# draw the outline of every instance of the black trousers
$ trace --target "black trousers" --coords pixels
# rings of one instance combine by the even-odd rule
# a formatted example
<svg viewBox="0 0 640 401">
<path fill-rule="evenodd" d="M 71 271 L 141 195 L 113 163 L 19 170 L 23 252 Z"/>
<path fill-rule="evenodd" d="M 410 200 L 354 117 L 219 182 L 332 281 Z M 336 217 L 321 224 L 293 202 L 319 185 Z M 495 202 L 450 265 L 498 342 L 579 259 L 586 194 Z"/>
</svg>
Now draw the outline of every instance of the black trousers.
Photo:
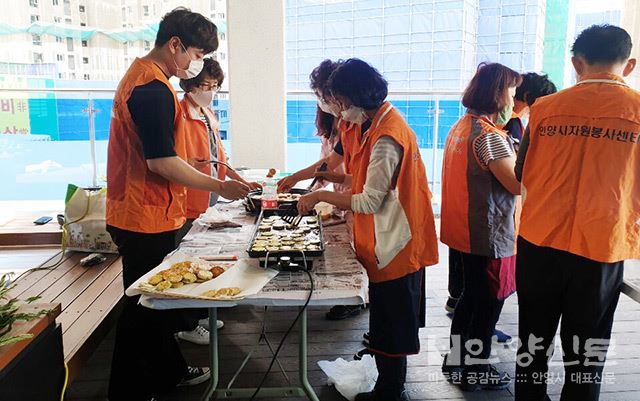
<svg viewBox="0 0 640 401">
<path fill-rule="evenodd" d="M 124 307 L 117 324 L 115 341 L 108 395 L 110 401 L 134 401 L 146 399 L 150 396 L 165 393 L 174 388 L 187 373 L 187 365 L 174 337 L 175 332 L 187 329 L 182 312 L 178 310 L 168 310 L 164 311 L 154 310 L 138 305 L 139 297 L 125 297 Z M 134 283 L 137 279 L 162 262 L 163 258 L 175 248 L 176 231 L 153 234 L 136 233 L 108 226 L 108 230 L 122 257 L 123 267 L 123 279 L 125 288 Z"/>
<path fill-rule="evenodd" d="M 560 337 L 562 344 L 565 375 L 561 401 L 598 401 L 603 369 L 612 328 L 613 320 L 623 280 L 623 262 L 611 263 L 602 263 L 563 251 L 535 245 L 519 237 L 518 246 L 516 281 L 519 301 L 519 335 L 521 343 L 517 356 L 515 395 L 517 401 L 539 401 L 548 400 L 546 378 L 552 381 L 557 378 L 547 376 L 549 351 L 561 319 Z"/>
<path fill-rule="evenodd" d="M 176 248 L 177 248 L 182 240 L 190 230 L 192 228 L 194 220 L 196 219 L 187 219 L 184 225 L 177 231 L 176 236 Z"/>
<path fill-rule="evenodd" d="M 449 363 L 456 365 L 474 365 L 481 370 L 487 367 L 486 360 L 490 357 L 492 344 L 492 337 L 504 303 L 503 299 L 499 300 L 492 294 L 487 270 L 490 261 L 489 257 L 459 252 L 462 261 L 463 271 L 463 290 L 456 307 L 452 321 L 450 342 L 451 352 L 447 359 Z M 471 358 L 465 363 L 465 357 Z"/>
<path fill-rule="evenodd" d="M 448 260 L 448 265 L 449 269 L 448 274 L 448 289 L 450 298 L 457 300 L 461 297 L 464 287 L 462 252 L 449 247 Z"/>
<path fill-rule="evenodd" d="M 416 354 L 420 351 L 419 330 L 424 324 L 425 309 L 424 305 L 426 300 L 424 294 L 425 269 L 423 268 L 413 273 L 395 280 L 369 284 L 370 318 L 370 349 L 374 354 L 379 373 L 378 379 L 376 383 L 376 391 L 388 394 L 396 394 L 403 390 L 406 379 L 407 361 L 407 355 Z"/>
</svg>

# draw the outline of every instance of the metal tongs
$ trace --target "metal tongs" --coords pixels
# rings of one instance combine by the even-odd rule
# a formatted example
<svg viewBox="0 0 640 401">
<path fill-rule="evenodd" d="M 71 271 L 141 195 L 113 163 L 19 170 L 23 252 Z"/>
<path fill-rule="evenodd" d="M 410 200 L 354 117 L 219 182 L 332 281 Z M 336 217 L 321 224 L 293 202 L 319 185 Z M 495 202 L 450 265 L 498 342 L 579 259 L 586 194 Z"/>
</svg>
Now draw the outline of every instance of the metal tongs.
<svg viewBox="0 0 640 401">
<path fill-rule="evenodd" d="M 201 160 L 198 162 L 205 162 L 213 164 L 217 164 L 222 165 L 226 167 L 232 171 L 236 171 L 235 169 L 228 164 L 224 162 L 215 160 Z"/>
<path fill-rule="evenodd" d="M 291 228 L 295 228 L 299 225 L 301 221 L 303 216 L 298 213 L 296 204 L 290 204 L 279 207 L 279 211 L 281 211 L 281 215 L 283 220 L 289 224 Z M 320 177 L 315 177 L 312 182 L 308 188 L 310 192 L 315 185 L 319 181 Z M 319 167 L 317 171 L 326 171 L 328 166 L 326 162 L 323 162 Z"/>
<path fill-rule="evenodd" d="M 323 162 L 318 168 L 317 172 L 322 172 L 327 171 L 328 166 L 326 162 Z M 315 177 L 312 182 L 308 188 L 309 191 L 313 190 L 312 189 L 317 183 L 321 178 L 319 177 Z"/>
</svg>

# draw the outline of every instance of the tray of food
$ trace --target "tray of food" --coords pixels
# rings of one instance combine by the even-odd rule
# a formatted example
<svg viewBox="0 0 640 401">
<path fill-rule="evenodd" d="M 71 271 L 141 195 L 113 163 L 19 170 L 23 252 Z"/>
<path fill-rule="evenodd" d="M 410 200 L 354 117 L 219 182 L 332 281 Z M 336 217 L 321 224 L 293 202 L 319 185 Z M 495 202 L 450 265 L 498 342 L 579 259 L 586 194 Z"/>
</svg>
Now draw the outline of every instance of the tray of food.
<svg viewBox="0 0 640 401">
<path fill-rule="evenodd" d="M 248 247 L 247 252 L 251 258 L 260 258 L 271 257 L 288 256 L 295 258 L 300 258 L 304 250 L 305 257 L 310 258 L 322 256 L 325 249 L 321 221 L 316 214 L 302 217 L 299 224 L 295 227 L 285 221 L 283 217 L 289 210 L 263 210 L 258 218 L 255 230 Z"/>
<path fill-rule="evenodd" d="M 236 300 L 255 294 L 278 273 L 256 266 L 250 259 L 228 262 L 209 261 L 200 257 L 189 256 L 180 252 L 176 252 L 168 257 L 158 266 L 140 278 L 125 291 L 128 296 L 133 296 L 142 294 L 162 298 L 183 298 L 215 300 Z"/>
<path fill-rule="evenodd" d="M 301 196 L 310 192 L 308 189 L 294 188 L 289 191 L 291 192 L 281 193 L 277 193 L 277 201 L 279 205 L 296 205 Z M 248 210 L 255 212 L 261 212 L 262 194 L 262 189 L 250 191 L 247 197 L 246 204 Z"/>
</svg>

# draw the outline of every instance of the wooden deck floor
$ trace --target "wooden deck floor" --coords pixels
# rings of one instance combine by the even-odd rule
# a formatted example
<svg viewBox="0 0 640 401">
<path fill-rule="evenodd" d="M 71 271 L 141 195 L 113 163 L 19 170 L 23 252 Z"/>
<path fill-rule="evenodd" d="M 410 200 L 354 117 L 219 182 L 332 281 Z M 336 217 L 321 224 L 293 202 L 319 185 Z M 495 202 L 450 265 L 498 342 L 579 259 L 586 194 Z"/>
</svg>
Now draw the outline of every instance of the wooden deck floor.
<svg viewBox="0 0 640 401">
<path fill-rule="evenodd" d="M 492 401 L 513 400 L 513 385 L 509 390 L 494 392 L 463 393 L 456 387 L 445 382 L 440 372 L 441 353 L 447 350 L 450 320 L 445 314 L 443 307 L 447 294 L 446 248 L 441 247 L 442 263 L 428 269 L 428 306 L 427 317 L 428 327 L 421 332 L 423 351 L 417 356 L 409 357 L 408 386 L 413 400 L 451 400 Z M 640 305 L 622 294 L 616 315 L 613 338 L 614 345 L 609 354 L 605 372 L 609 381 L 603 385 L 601 401 L 640 401 Z M 338 322 L 331 322 L 323 319 L 327 308 L 311 308 L 309 315 L 309 358 L 310 380 L 321 400 L 336 401 L 344 399 L 331 387 L 326 386 L 326 378 L 315 362 L 322 360 L 332 360 L 339 357 L 351 360 L 353 353 L 361 348 L 360 340 L 367 327 L 368 312 L 364 312 L 358 317 Z M 239 307 L 219 313 L 227 325 L 221 332 L 221 362 L 222 382 L 225 386 L 230 376 L 239 365 L 245 352 L 258 339 L 262 312 L 261 308 Z M 113 339 L 113 332 L 102 344 L 67 393 L 67 401 L 105 401 Z M 270 361 L 267 347 L 259 348 L 258 357 L 250 362 L 235 386 L 255 386 Z M 295 316 L 296 309 L 272 309 L 270 313 L 268 330 L 270 339 L 276 343 Z M 297 380 L 297 335 L 292 334 L 283 351 L 280 359 L 292 380 Z M 517 296 L 511 296 L 505 305 L 499 324 L 500 329 L 511 334 L 517 334 Z M 183 349 L 187 360 L 193 365 L 206 365 L 207 347 L 184 344 Z M 515 349 L 496 344 L 495 348 L 501 361 L 498 367 L 514 374 Z M 170 401 L 186 401 L 197 400 L 204 389 L 204 384 L 191 388 L 183 388 L 166 397 Z M 272 373 L 267 383 L 271 385 L 284 385 L 285 381 L 280 373 Z M 562 371 L 560 353 L 557 347 L 552 372 L 559 375 Z M 561 388 L 559 384 L 550 385 L 551 398 L 557 401 Z M 629 268 L 637 277 L 640 268 L 637 264 Z"/>
</svg>

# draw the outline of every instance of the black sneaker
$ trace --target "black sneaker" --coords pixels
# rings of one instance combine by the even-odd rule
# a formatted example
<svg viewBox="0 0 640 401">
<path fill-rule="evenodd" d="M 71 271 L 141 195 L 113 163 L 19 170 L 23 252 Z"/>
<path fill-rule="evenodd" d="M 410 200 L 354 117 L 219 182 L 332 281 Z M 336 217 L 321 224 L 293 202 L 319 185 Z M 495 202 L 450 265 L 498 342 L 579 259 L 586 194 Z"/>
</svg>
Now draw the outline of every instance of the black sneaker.
<svg viewBox="0 0 640 401">
<path fill-rule="evenodd" d="M 407 391 L 403 389 L 400 393 L 394 394 L 382 393 L 375 390 L 374 391 L 365 393 L 361 393 L 357 394 L 354 400 L 357 401 L 411 401 Z"/>
<path fill-rule="evenodd" d="M 448 299 L 444 307 L 448 314 L 453 314 L 457 305 L 458 299 L 450 297 L 448 297 Z"/>
<path fill-rule="evenodd" d="M 187 373 L 178 386 L 191 386 L 199 384 L 204 382 L 210 379 L 211 375 L 209 367 L 193 367 L 189 366 Z"/>
<path fill-rule="evenodd" d="M 366 348 L 370 347 L 370 334 L 371 333 L 367 332 L 363 334 L 363 339 L 362 343 Z"/>
<path fill-rule="evenodd" d="M 351 317 L 359 315 L 361 310 L 362 309 L 360 305 L 339 305 L 331 308 L 329 312 L 327 312 L 326 317 L 329 320 L 342 320 Z"/>
<path fill-rule="evenodd" d="M 445 378 L 449 383 L 460 384 L 462 383 L 462 380 L 464 371 L 464 367 L 461 365 L 456 365 L 448 363 L 449 353 L 443 355 L 444 359 L 443 358 L 443 363 L 441 369 L 443 374 Z"/>
<path fill-rule="evenodd" d="M 366 355 L 373 355 L 373 354 L 369 349 L 365 348 L 357 352 L 354 356 L 354 360 L 360 360 Z"/>
<path fill-rule="evenodd" d="M 481 390 L 503 390 L 507 388 L 511 382 L 510 376 L 506 373 L 500 372 L 493 366 L 489 364 L 488 368 L 474 369 L 469 369 L 465 370 L 461 387 L 463 391 L 471 392 Z"/>
</svg>

